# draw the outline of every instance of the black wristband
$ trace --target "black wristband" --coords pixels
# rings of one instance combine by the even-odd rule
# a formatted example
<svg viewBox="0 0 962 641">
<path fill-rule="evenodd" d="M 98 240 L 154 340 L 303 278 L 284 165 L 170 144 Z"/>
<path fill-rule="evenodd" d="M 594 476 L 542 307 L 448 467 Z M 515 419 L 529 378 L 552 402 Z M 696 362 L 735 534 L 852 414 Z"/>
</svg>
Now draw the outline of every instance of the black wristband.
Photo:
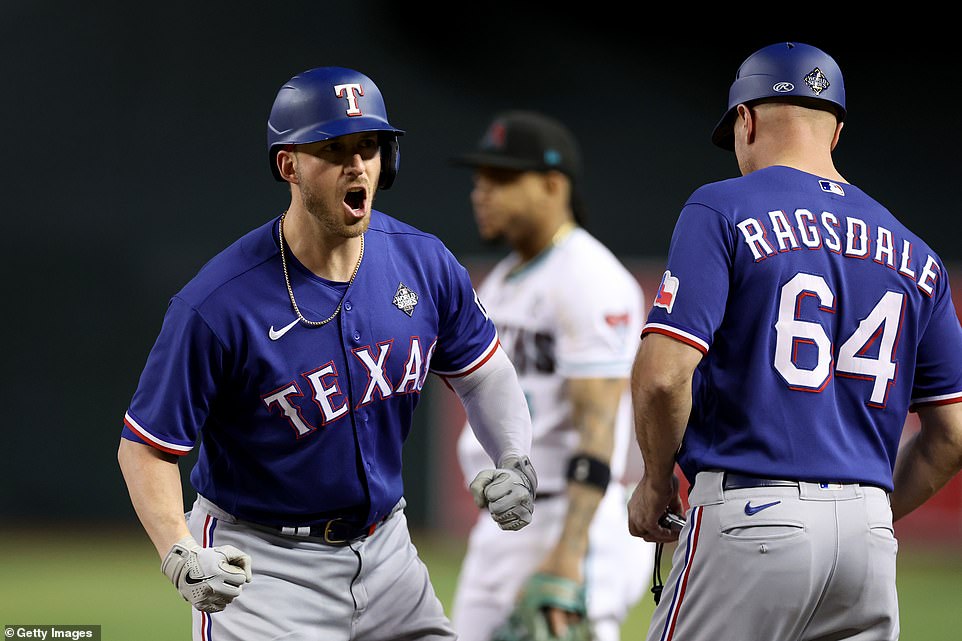
<svg viewBox="0 0 962 641">
<path fill-rule="evenodd" d="M 569 461 L 567 472 L 567 480 L 596 487 L 605 491 L 610 481 L 611 475 L 610 467 L 607 463 L 589 455 L 580 453 L 573 456 Z"/>
</svg>

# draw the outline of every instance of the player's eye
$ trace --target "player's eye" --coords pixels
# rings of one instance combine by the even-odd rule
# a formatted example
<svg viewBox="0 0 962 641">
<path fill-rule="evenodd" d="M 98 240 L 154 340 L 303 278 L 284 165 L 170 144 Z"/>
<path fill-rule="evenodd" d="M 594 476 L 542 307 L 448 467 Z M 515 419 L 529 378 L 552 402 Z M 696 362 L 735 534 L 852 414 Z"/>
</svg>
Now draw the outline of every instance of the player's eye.
<svg viewBox="0 0 962 641">
<path fill-rule="evenodd" d="M 482 179 L 488 183 L 494 185 L 503 185 L 512 183 L 520 177 L 522 172 L 515 170 L 496 168 L 489 168 L 485 167 L 478 170 L 476 174 L 476 179 Z"/>
<path fill-rule="evenodd" d="M 357 153 L 361 154 L 362 158 L 369 159 L 377 153 L 379 149 L 378 137 L 372 137 L 370 138 L 365 138 L 360 141 L 357 146 Z"/>
</svg>

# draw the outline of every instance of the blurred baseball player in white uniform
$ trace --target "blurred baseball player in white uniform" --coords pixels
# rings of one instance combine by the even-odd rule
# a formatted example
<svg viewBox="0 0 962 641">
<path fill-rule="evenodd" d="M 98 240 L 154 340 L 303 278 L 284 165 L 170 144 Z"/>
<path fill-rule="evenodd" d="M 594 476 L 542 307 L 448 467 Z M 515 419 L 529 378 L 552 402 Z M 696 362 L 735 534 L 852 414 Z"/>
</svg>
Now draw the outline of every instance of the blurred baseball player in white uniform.
<svg viewBox="0 0 962 641">
<path fill-rule="evenodd" d="M 639 481 L 640 469 L 625 470 L 632 425 L 627 382 L 643 322 L 644 296 L 636 279 L 607 248 L 580 226 L 583 206 L 579 191 L 581 160 L 576 140 L 561 123 L 540 113 L 513 111 L 497 115 L 485 134 L 477 151 L 454 159 L 456 164 L 475 168 L 471 199 L 480 235 L 487 241 L 505 240 L 514 250 L 494 267 L 479 288 L 479 296 L 497 326 L 502 344 L 514 364 L 527 398 L 533 426 L 531 458 L 540 473 L 536 515 L 528 529 L 506 536 L 481 511 L 472 531 L 456 591 L 452 617 L 462 641 L 486 641 L 513 637 L 495 631 L 506 622 L 523 590 L 564 591 L 565 585 L 581 595 L 595 640 L 616 641 L 623 619 L 644 593 L 651 575 L 654 545 L 628 535 L 626 483 Z M 467 424 L 458 442 L 459 458 L 466 481 L 492 464 Z M 577 607 L 548 609 L 548 622 L 556 634 L 582 620 Z"/>
</svg>

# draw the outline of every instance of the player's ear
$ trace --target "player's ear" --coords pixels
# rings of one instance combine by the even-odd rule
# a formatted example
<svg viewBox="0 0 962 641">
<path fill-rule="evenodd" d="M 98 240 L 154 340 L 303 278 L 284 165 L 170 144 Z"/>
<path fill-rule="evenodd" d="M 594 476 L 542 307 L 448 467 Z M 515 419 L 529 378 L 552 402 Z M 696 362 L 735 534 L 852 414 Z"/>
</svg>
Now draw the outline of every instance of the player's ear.
<svg viewBox="0 0 962 641">
<path fill-rule="evenodd" d="M 277 152 L 275 160 L 277 164 L 278 172 L 282 179 L 290 183 L 295 184 L 299 182 L 297 174 L 297 159 L 295 154 L 293 145 L 286 145 Z"/>
<path fill-rule="evenodd" d="M 741 136 L 749 143 L 754 142 L 756 131 L 756 123 L 755 114 L 748 105 L 742 103 L 737 106 L 737 110 L 734 125 L 734 134 L 736 137 Z"/>
<path fill-rule="evenodd" d="M 567 177 L 562 173 L 555 170 L 544 172 L 543 177 L 545 188 L 548 193 L 555 194 L 563 190 L 566 182 L 567 182 Z"/>
<path fill-rule="evenodd" d="M 572 187 L 570 178 L 565 174 L 556 170 L 552 170 L 542 174 L 543 178 L 544 194 L 554 203 L 558 205 L 563 206 L 571 202 Z"/>
<path fill-rule="evenodd" d="M 841 121 L 837 123 L 833 139 L 831 145 L 831 150 L 834 151 L 838 143 L 840 138 L 840 134 L 844 124 L 845 123 Z"/>
</svg>

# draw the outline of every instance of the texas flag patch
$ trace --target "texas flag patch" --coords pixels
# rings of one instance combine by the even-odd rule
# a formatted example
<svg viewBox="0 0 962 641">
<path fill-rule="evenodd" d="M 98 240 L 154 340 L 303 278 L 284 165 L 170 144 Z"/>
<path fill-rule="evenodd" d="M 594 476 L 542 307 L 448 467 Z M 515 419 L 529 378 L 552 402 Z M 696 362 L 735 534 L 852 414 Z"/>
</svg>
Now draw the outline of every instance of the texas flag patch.
<svg viewBox="0 0 962 641">
<path fill-rule="evenodd" d="M 660 307 L 666 309 L 668 313 L 671 313 L 677 294 L 679 286 L 679 279 L 671 275 L 671 271 L 665 271 L 658 289 L 654 302 L 654 307 Z"/>
</svg>

